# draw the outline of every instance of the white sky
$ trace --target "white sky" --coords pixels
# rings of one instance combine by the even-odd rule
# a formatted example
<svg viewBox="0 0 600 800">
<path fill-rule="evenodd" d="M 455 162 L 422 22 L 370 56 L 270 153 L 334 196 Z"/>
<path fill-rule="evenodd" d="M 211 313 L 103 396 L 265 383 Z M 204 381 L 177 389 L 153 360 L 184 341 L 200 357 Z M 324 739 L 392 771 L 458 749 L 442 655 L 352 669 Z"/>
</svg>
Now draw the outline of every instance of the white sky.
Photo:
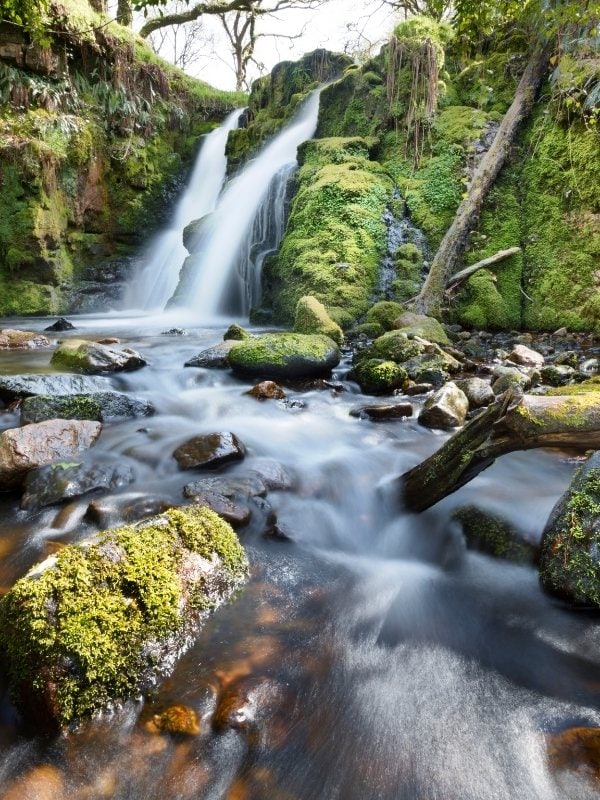
<svg viewBox="0 0 600 800">
<path fill-rule="evenodd" d="M 278 62 L 284 60 L 295 60 L 305 53 L 321 46 L 334 51 L 343 51 L 345 43 L 359 41 L 362 47 L 383 42 L 393 27 L 394 17 L 389 8 L 382 8 L 379 0 L 331 0 L 322 7 L 314 11 L 289 10 L 280 12 L 276 18 L 264 18 L 260 23 L 260 31 L 285 34 L 298 33 L 303 30 L 302 37 L 293 41 L 269 37 L 260 39 L 256 49 L 256 60 L 263 62 L 268 72 Z M 217 20 L 207 15 L 203 26 L 205 32 L 214 37 L 214 46 L 207 45 L 205 54 L 188 71 L 219 88 L 226 89 L 235 89 L 234 74 L 227 55 L 227 43 Z M 353 24 L 367 38 L 361 39 L 356 32 L 347 28 Z M 259 73 L 252 65 L 249 71 L 252 78 L 258 77 Z M 167 59 L 170 54 L 166 51 L 161 53 Z M 226 63 L 214 53 L 215 49 Z"/>
</svg>

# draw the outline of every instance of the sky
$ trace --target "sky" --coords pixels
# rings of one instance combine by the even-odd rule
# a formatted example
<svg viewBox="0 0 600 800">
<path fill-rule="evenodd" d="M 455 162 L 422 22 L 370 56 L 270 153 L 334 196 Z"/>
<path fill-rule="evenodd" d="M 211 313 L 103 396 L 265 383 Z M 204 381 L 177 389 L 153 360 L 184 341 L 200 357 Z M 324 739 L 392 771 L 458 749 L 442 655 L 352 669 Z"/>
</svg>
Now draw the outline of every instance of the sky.
<svg viewBox="0 0 600 800">
<path fill-rule="evenodd" d="M 289 34 L 302 32 L 302 36 L 292 41 L 282 38 L 263 37 L 259 42 L 256 51 L 257 60 L 263 63 L 268 71 L 278 62 L 284 60 L 296 60 L 303 54 L 319 47 L 342 52 L 347 42 L 359 43 L 360 48 L 374 45 L 376 49 L 387 37 L 393 26 L 395 16 L 377 0 L 331 0 L 322 7 L 312 11 L 290 10 L 280 12 L 277 17 L 261 20 L 261 31 L 269 33 Z M 227 45 L 218 21 L 206 15 L 200 38 L 212 39 L 212 43 L 204 43 L 198 48 L 202 51 L 197 61 L 186 70 L 220 89 L 235 89 L 235 80 L 233 70 L 227 58 Z M 169 59 L 170 51 L 168 46 L 161 48 L 161 55 Z M 261 73 L 252 68 L 252 79 Z M 353 25 L 362 35 L 348 28 Z"/>
</svg>

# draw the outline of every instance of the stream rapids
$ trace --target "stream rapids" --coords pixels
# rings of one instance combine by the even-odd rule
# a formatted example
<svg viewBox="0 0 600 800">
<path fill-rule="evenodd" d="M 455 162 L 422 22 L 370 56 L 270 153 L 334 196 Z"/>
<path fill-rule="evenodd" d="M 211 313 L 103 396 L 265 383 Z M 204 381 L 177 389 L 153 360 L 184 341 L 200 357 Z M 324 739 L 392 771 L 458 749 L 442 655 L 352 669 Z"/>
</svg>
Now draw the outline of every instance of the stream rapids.
<svg viewBox="0 0 600 800">
<path fill-rule="evenodd" d="M 76 800 L 220 800 L 585 800 L 598 797 L 595 787 L 577 773 L 549 771 L 545 736 L 573 725 L 600 725 L 597 673 L 600 660 L 600 627 L 594 615 L 570 613 L 540 591 L 536 570 L 466 550 L 460 532 L 449 519 L 454 508 L 474 501 L 516 521 L 536 542 L 553 505 L 569 483 L 575 464 L 564 452 L 537 451 L 507 455 L 471 483 L 421 516 L 400 512 L 393 479 L 437 449 L 447 436 L 418 426 L 415 413 L 409 420 L 374 423 L 349 416 L 350 409 L 368 400 L 346 378 L 348 359 L 335 371 L 333 388 L 286 388 L 289 399 L 304 402 L 304 407 L 255 400 L 244 393 L 253 385 L 225 371 L 183 368 L 184 361 L 220 340 L 231 319 L 209 328 L 189 328 L 186 336 L 159 335 L 171 324 L 164 317 L 74 317 L 77 338 L 116 336 L 151 362 L 143 370 L 110 378 L 114 388 L 151 400 L 158 412 L 154 417 L 106 424 L 93 453 L 99 458 L 131 466 L 136 482 L 101 499 L 103 506 L 113 505 L 112 526 L 118 525 L 125 500 L 183 504 L 182 488 L 194 475 L 179 471 L 171 453 L 181 442 L 196 434 L 232 430 L 246 446 L 246 460 L 223 474 L 243 474 L 265 458 L 283 465 L 294 481 L 291 491 L 271 491 L 267 498 L 287 539 L 265 538 L 263 526 L 252 521 L 239 532 L 253 567 L 251 580 L 227 607 L 217 610 L 168 679 L 146 700 L 133 701 L 54 739 L 22 736 L 5 691 L 0 712 L 0 796 L 8 800 L 33 797 Z M 97 529 L 85 514 L 92 496 L 36 512 L 19 511 L 17 497 L 0 495 L 0 584 L 5 590 L 33 564 L 64 543 L 81 540 Z M 200 720 L 200 734 L 186 739 L 148 733 L 146 723 L 159 710 L 175 703 L 194 708 Z M 50 372 L 48 350 L 0 354 L 1 373 Z M 227 725 L 214 725 L 215 706 L 224 699 L 235 709 Z M 18 411 L 0 412 L 1 429 L 18 426 Z M 48 321 L 36 319 L 22 325 L 41 331 Z"/>
</svg>

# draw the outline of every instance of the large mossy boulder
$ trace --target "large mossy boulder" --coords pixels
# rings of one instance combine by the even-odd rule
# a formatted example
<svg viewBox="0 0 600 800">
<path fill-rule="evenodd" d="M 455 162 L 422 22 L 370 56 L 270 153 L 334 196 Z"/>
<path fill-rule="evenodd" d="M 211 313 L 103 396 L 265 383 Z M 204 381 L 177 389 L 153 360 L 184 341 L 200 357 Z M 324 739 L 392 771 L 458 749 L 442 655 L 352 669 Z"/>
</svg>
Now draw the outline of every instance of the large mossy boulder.
<svg viewBox="0 0 600 800">
<path fill-rule="evenodd" d="M 600 608 L 600 450 L 591 456 L 585 464 L 578 469 L 569 488 L 554 507 L 543 532 L 540 565 L 540 580 L 545 589 L 575 605 Z"/>
<path fill-rule="evenodd" d="M 37 731 L 54 729 L 103 710 L 114 701 L 136 696 L 172 670 L 177 657 L 184 651 L 210 611 L 222 603 L 247 576 L 248 563 L 243 549 L 230 525 L 207 508 L 196 506 L 172 510 L 137 525 L 103 532 L 81 544 L 68 546 L 32 569 L 0 600 L 0 640 L 12 696 L 18 708 Z"/>
<path fill-rule="evenodd" d="M 106 345 L 78 339 L 73 339 L 62 342 L 52 355 L 51 364 L 56 367 L 75 372 L 91 374 L 97 374 L 136 370 L 148 364 L 144 358 L 136 351 L 126 348 L 118 350 Z"/>
<path fill-rule="evenodd" d="M 373 358 L 366 358 L 359 361 L 353 369 L 352 375 L 364 393 L 376 395 L 393 393 L 395 390 L 403 388 L 408 381 L 408 376 L 405 369 L 393 361 Z"/>
<path fill-rule="evenodd" d="M 450 345 L 451 343 L 441 324 L 434 318 L 423 315 L 405 311 L 394 320 L 393 328 L 406 333 L 410 338 L 415 336 L 440 345 Z"/>
<path fill-rule="evenodd" d="M 538 556 L 538 549 L 531 543 L 526 540 L 522 534 L 511 522 L 494 512 L 476 505 L 461 506 L 452 514 L 452 519 L 460 525 L 468 548 L 485 553 L 498 558 L 520 563 L 535 563 Z"/>
<path fill-rule="evenodd" d="M 370 308 L 365 317 L 365 323 L 379 323 L 385 331 L 391 331 L 394 326 L 394 322 L 405 310 L 401 304 L 391 301 L 380 301 Z"/>
<path fill-rule="evenodd" d="M 342 344 L 344 337 L 341 327 L 329 317 L 327 310 L 324 305 L 313 296 L 307 295 L 300 299 L 296 307 L 294 331 L 298 333 L 307 334 L 319 334 L 327 336 L 340 345 Z"/>
<path fill-rule="evenodd" d="M 241 342 L 232 347 L 229 353 L 229 362 L 234 372 L 255 377 L 296 379 L 326 375 L 340 363 L 340 352 L 335 342 L 327 336 L 319 335 L 307 335 L 294 333 L 269 334 Z"/>
</svg>

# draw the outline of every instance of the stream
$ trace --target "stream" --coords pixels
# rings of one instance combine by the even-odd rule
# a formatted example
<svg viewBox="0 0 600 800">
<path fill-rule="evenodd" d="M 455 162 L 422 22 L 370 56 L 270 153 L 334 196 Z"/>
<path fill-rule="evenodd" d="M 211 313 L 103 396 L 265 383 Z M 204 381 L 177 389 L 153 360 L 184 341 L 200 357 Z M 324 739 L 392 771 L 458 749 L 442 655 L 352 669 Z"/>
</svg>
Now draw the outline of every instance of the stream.
<svg viewBox="0 0 600 800">
<path fill-rule="evenodd" d="M 221 340 L 230 318 L 206 327 L 188 327 L 186 336 L 161 335 L 177 317 L 72 317 L 77 330 L 63 335 L 95 339 L 114 335 L 149 359 L 149 367 L 108 379 L 115 388 L 153 401 L 156 416 L 107 424 L 92 452 L 95 459 L 131 465 L 136 482 L 107 496 L 89 497 L 35 512 L 19 511 L 17 498 L 0 494 L 0 584 L 5 590 L 33 564 L 64 543 L 81 540 L 99 527 L 85 515 L 91 500 L 98 501 L 113 526 L 119 524 L 129 503 L 183 503 L 182 489 L 195 475 L 179 471 L 170 453 L 191 435 L 232 430 L 248 448 L 245 461 L 224 471 L 227 477 L 275 460 L 290 476 L 292 488 L 266 497 L 286 538 L 267 537 L 260 512 L 239 533 L 251 561 L 251 581 L 209 619 L 194 646 L 180 659 L 172 675 L 145 701 L 134 701 L 55 739 L 24 738 L 4 692 L 0 715 L 0 795 L 7 800 L 33 797 L 76 800 L 188 800 L 509 800 L 555 800 L 596 798 L 598 792 L 578 773 L 548 771 L 545 735 L 576 724 L 600 725 L 597 676 L 600 659 L 600 627 L 595 616 L 568 612 L 540 591 L 536 571 L 466 550 L 460 532 L 450 519 L 453 508 L 473 501 L 517 522 L 536 542 L 551 508 L 570 481 L 575 462 L 562 452 L 536 451 L 506 456 L 467 486 L 422 515 L 403 515 L 397 504 L 394 478 L 436 450 L 447 436 L 417 425 L 418 399 L 411 419 L 375 423 L 349 416 L 350 409 L 367 400 L 346 377 L 348 357 L 335 372 L 331 387 L 286 387 L 287 396 L 305 407 L 258 401 L 244 393 L 253 385 L 225 371 L 183 368 L 185 360 Z M 184 738 L 147 732 L 151 715 L 175 703 L 193 708 L 200 718 L 200 735 Z M 48 350 L 0 354 L 0 373 L 50 372 Z M 18 426 L 18 413 L 0 412 L 0 428 Z M 36 319 L 9 323 L 42 331 L 48 321 Z M 214 718 L 218 697 L 222 708 L 233 709 L 224 721 Z"/>
</svg>

